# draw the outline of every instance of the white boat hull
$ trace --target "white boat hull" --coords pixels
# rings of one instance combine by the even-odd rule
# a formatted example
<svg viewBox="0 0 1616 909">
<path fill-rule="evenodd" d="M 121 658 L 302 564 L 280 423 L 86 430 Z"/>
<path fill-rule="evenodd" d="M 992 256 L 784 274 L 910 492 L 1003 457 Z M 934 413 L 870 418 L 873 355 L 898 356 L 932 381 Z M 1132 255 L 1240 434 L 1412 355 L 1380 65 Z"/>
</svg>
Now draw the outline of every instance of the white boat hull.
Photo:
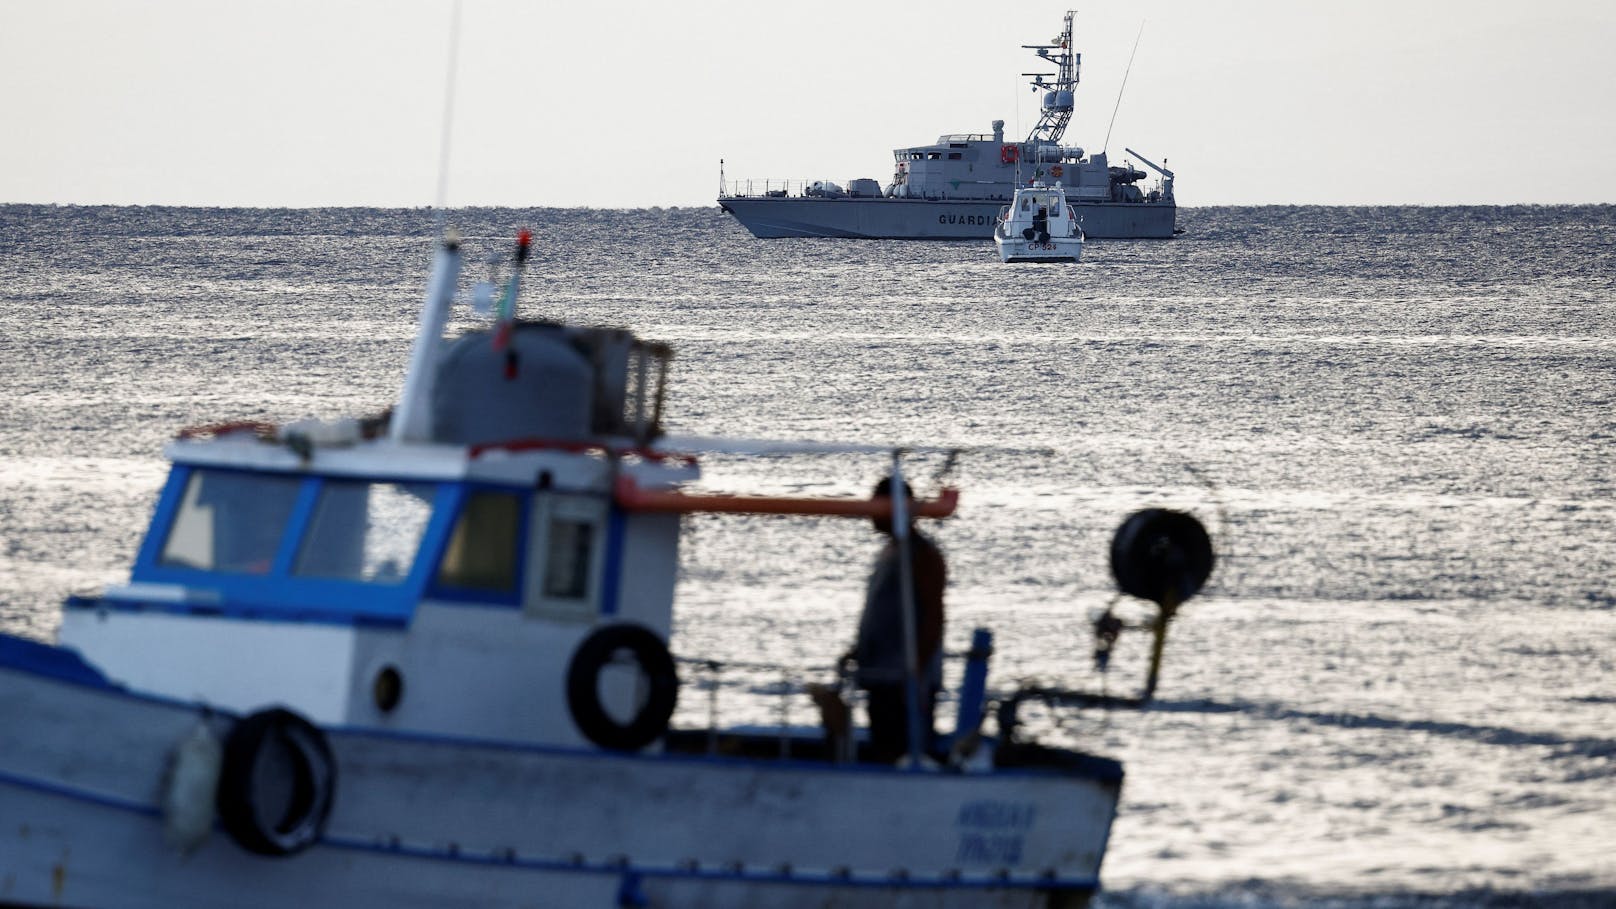
<svg viewBox="0 0 1616 909">
<path fill-rule="evenodd" d="M 1083 237 L 1051 237 L 1048 241 L 1042 242 L 1000 236 L 996 236 L 995 241 L 1001 260 L 1007 263 L 1018 262 L 1073 263 L 1080 262 L 1083 247 Z"/>
<path fill-rule="evenodd" d="M 196 705 L 138 696 L 50 663 L 67 652 L 42 648 L 46 665 L 0 666 L 0 903 L 82 906 L 619 906 L 1080 906 L 1094 890 L 1120 787 L 1120 770 L 1099 758 L 1087 770 L 1019 769 L 980 774 L 898 771 L 878 767 L 667 754 L 622 754 L 338 728 L 324 730 L 337 766 L 334 803 L 322 839 L 296 856 L 266 857 L 244 851 L 218 826 L 185 856 L 165 844 L 162 804 L 166 773 L 176 746 L 206 715 Z M 228 730 L 233 718 L 213 714 L 209 725 Z"/>
</svg>

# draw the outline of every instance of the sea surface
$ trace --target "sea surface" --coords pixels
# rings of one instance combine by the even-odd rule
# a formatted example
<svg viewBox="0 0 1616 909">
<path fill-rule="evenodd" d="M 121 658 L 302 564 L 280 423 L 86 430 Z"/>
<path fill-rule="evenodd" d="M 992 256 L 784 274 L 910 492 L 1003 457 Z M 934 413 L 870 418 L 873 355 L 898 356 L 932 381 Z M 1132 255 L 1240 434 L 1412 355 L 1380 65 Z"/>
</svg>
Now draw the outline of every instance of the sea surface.
<svg viewBox="0 0 1616 909">
<path fill-rule="evenodd" d="M 1175 622 L 1157 702 L 1146 712 L 1027 709 L 1027 733 L 1121 758 L 1129 774 L 1104 869 L 1103 907 L 1616 906 L 1616 207 L 1189 208 L 1175 241 L 1090 243 L 1079 266 L 1001 266 L 990 244 L 755 239 L 716 209 L 453 211 L 473 278 L 528 225 L 537 239 L 521 313 L 626 328 L 675 346 L 666 420 L 672 433 L 959 447 L 959 458 L 917 453 L 906 462 L 923 494 L 948 481 L 963 488 L 958 517 L 932 528 L 950 562 L 948 649 L 962 651 L 976 626 L 995 631 L 994 691 L 1032 683 L 1129 694 L 1144 676 L 1145 636 L 1126 636 L 1108 674 L 1094 670 L 1090 620 L 1113 599 L 1106 552 L 1112 530 L 1133 509 L 1160 504 L 1195 511 L 1213 530 L 1221 556 L 1210 585 Z M 181 426 L 236 419 L 281 421 L 380 412 L 400 388 L 431 253 L 434 214 L 424 210 L 267 210 L 0 206 L 0 630 L 50 640 L 62 596 L 123 579 L 164 475 L 161 448 Z M 808 705 L 765 692 L 823 676 L 851 638 L 875 535 L 860 521 L 704 516 L 688 521 L 674 650 L 681 656 L 791 667 L 716 689 L 727 719 L 812 723 Z M 864 493 L 888 465 L 880 455 L 704 456 L 705 486 L 737 492 Z M 704 723 L 709 691 L 687 684 L 678 721 Z"/>
</svg>

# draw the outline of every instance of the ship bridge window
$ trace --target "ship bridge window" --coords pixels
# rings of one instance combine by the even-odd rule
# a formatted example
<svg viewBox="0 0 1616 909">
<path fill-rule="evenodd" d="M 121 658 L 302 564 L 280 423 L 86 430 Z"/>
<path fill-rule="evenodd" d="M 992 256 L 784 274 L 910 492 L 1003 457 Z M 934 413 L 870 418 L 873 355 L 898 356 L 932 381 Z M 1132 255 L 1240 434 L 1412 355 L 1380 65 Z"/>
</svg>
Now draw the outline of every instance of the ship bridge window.
<svg viewBox="0 0 1616 909">
<path fill-rule="evenodd" d="M 267 574 L 271 568 L 296 502 L 302 479 L 291 476 L 218 470 L 195 470 L 189 476 L 183 496 L 158 558 L 161 566 L 251 574 Z"/>
<path fill-rule="evenodd" d="M 948 154 L 948 160 L 962 160 L 962 154 L 958 152 L 952 152 Z"/>
<path fill-rule="evenodd" d="M 930 152 L 927 156 L 927 160 L 939 160 L 943 157 L 941 152 Z"/>
<path fill-rule="evenodd" d="M 484 594 L 514 596 L 517 588 L 522 507 L 521 496 L 513 492 L 478 490 L 468 494 L 437 570 L 435 592 L 455 594 L 462 596 Z"/>
<path fill-rule="evenodd" d="M 390 584 L 402 583 L 410 570 L 431 512 L 436 487 L 429 485 L 328 479 L 322 483 L 319 498 L 293 570 L 295 575 Z"/>
<path fill-rule="evenodd" d="M 592 497 L 541 492 L 535 498 L 530 527 L 530 547 L 529 564 L 537 568 L 528 581 L 524 608 L 529 615 L 562 620 L 592 620 L 597 611 L 597 601 L 603 562 L 607 507 L 604 500 Z"/>
</svg>

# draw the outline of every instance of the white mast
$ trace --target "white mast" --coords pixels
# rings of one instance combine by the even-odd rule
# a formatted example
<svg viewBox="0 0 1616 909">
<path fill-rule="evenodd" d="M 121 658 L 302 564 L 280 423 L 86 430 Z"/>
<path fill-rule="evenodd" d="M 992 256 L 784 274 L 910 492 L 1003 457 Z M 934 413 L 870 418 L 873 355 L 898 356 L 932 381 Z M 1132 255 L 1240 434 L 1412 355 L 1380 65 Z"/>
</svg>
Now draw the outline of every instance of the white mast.
<svg viewBox="0 0 1616 909">
<path fill-rule="evenodd" d="M 397 408 L 390 423 L 390 438 L 396 442 L 429 442 L 433 431 L 430 407 L 435 381 L 438 352 L 460 270 L 459 237 L 451 232 L 444 237 L 435 257 L 409 368 Z"/>
</svg>

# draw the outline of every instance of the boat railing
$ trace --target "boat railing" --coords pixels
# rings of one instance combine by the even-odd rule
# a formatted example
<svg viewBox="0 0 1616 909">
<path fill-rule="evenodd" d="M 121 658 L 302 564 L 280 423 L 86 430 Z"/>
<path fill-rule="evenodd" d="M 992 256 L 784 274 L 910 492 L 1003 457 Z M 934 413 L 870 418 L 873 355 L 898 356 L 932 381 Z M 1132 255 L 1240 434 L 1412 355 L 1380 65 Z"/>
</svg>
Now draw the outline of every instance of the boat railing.
<svg viewBox="0 0 1616 909">
<path fill-rule="evenodd" d="M 762 179 L 738 179 L 727 181 L 721 185 L 721 198 L 769 198 L 798 197 L 807 195 L 809 189 L 815 181 L 806 179 L 783 179 L 766 178 Z"/>
<path fill-rule="evenodd" d="M 843 185 L 832 180 L 818 179 L 739 179 L 721 182 L 720 198 L 832 198 L 836 199 L 857 198 L 879 198 L 880 192 L 871 193 L 868 189 L 860 191 L 854 189 L 851 183 L 864 181 L 849 181 L 849 185 Z"/>
<path fill-rule="evenodd" d="M 764 662 L 677 657 L 685 691 L 699 692 L 701 698 L 682 699 L 673 724 L 687 740 L 703 739 L 702 749 L 711 755 L 732 750 L 737 736 L 757 742 L 768 737 L 774 757 L 795 757 L 822 744 L 826 736 L 826 724 L 838 719 L 827 714 L 826 701 L 841 705 L 830 710 L 845 710 L 846 730 L 855 741 L 863 737 L 864 725 L 856 718 L 863 714 L 864 697 L 849 675 L 836 665 L 786 665 Z M 958 720 L 951 724 L 938 719 L 959 712 L 961 681 L 969 675 L 968 669 L 955 669 L 975 660 L 985 662 L 987 645 L 982 649 L 944 654 L 944 684 L 936 697 L 939 734 L 957 731 Z"/>
</svg>

